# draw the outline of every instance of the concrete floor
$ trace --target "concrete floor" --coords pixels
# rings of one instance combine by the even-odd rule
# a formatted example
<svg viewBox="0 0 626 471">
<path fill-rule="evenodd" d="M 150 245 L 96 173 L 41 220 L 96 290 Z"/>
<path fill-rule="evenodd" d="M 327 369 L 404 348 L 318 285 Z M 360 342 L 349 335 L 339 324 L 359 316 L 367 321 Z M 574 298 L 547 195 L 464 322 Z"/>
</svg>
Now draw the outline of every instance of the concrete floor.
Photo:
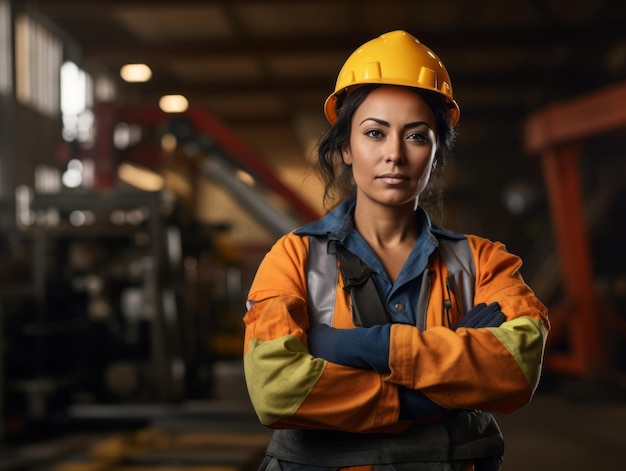
<svg viewBox="0 0 626 471">
<path fill-rule="evenodd" d="M 210 401 L 186 404 L 173 409 L 146 408 L 144 412 L 153 416 L 148 427 L 130 433 L 122 431 L 69 437 L 17 450 L 0 450 L 0 470 L 101 471 L 254 471 L 269 438 L 269 431 L 260 426 L 248 401 L 240 362 L 227 362 L 216 365 L 216 398 Z M 502 471 L 553 471 L 558 470 L 579 471 L 619 471 L 626 469 L 620 454 L 626 451 L 626 398 L 622 392 L 610 391 L 593 384 L 550 380 L 551 386 L 539 391 L 531 404 L 509 416 L 497 416 L 505 437 L 507 450 Z M 44 465 L 34 459 L 54 447 L 64 455 Z M 142 413 L 137 408 L 125 412 Z"/>
<path fill-rule="evenodd" d="M 506 442 L 506 453 L 502 471 L 552 471 L 556 470 L 581 471 L 620 471 L 626 469 L 624 462 L 624 454 L 626 450 L 626 395 L 606 392 L 593 385 L 585 385 L 571 383 L 568 391 L 561 388 L 556 391 L 540 391 L 529 405 L 509 416 L 498 417 Z"/>
</svg>

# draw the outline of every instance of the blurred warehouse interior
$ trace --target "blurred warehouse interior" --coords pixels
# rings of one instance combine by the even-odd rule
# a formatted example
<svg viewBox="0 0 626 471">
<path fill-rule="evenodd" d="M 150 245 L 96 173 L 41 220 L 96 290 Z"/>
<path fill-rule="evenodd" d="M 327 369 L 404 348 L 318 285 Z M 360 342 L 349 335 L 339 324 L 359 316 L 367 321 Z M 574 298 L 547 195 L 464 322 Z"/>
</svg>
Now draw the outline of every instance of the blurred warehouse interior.
<svg viewBox="0 0 626 471">
<path fill-rule="evenodd" d="M 0 0 L 0 442 L 19 442 L 41 434 L 46 423 L 65 420 L 81 407 L 132 404 L 171 404 L 211 398 L 216 388 L 215 362 L 240 359 L 245 295 L 260 259 L 280 235 L 323 214 L 321 187 L 312 169 L 316 141 L 326 128 L 322 106 L 346 57 L 362 42 L 394 29 L 407 29 L 438 53 L 449 70 L 462 114 L 453 158 L 447 167 L 444 211 L 434 218 L 453 229 L 501 240 L 524 259 L 523 275 L 550 309 L 554 326 L 546 356 L 546 376 L 599 383 L 622 391 L 626 386 L 626 251 L 622 239 L 625 232 L 626 176 L 626 3 L 612 0 L 530 0 L 521 2 L 442 0 L 373 2 L 368 0 L 266 0 L 192 1 Z M 130 64 L 145 74 L 143 79 L 119 74 Z"/>
</svg>

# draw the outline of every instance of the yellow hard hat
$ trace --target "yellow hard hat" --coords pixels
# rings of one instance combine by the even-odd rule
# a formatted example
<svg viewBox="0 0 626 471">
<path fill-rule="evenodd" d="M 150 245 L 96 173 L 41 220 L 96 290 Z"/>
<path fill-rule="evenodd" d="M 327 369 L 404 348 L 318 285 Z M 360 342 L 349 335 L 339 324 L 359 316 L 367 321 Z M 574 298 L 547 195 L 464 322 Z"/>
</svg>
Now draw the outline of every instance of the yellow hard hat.
<svg viewBox="0 0 626 471">
<path fill-rule="evenodd" d="M 337 120 L 337 99 L 342 92 L 355 85 L 376 84 L 398 85 L 424 89 L 436 92 L 444 96 L 448 105 L 448 113 L 452 127 L 458 123 L 460 115 L 458 104 L 454 101 L 452 87 L 449 75 L 443 63 L 431 50 L 410 34 L 404 31 L 399 30 L 384 34 L 364 44 L 350 55 L 344 64 L 337 78 L 335 90 L 326 100 L 324 106 L 325 115 L 330 124 L 334 124 Z"/>
</svg>

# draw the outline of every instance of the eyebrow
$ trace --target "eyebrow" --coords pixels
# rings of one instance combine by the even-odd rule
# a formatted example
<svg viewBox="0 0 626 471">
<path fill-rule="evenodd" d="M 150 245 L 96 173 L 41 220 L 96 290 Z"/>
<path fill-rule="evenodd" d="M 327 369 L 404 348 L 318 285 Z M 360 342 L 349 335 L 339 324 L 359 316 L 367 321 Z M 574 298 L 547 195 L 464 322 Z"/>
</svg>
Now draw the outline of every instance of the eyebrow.
<svg viewBox="0 0 626 471">
<path fill-rule="evenodd" d="M 384 120 L 372 117 L 369 117 L 362 120 L 359 124 L 360 126 L 365 122 L 370 120 L 375 122 L 382 126 L 389 127 L 391 126 L 390 123 Z M 430 129 L 432 129 L 428 123 L 424 121 L 417 121 L 415 122 L 411 122 L 404 125 L 402 129 L 408 129 L 423 125 L 427 126 Z"/>
</svg>

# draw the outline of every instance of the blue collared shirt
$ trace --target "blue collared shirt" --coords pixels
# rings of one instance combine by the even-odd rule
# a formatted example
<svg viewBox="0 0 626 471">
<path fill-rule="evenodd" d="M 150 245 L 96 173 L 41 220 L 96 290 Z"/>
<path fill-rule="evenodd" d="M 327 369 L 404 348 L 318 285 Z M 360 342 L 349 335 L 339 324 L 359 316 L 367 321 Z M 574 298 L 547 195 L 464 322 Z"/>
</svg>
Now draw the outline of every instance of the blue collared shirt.
<svg viewBox="0 0 626 471">
<path fill-rule="evenodd" d="M 461 239 L 465 236 L 434 226 L 431 222 L 430 218 L 422 208 L 418 208 L 415 213 L 416 224 L 421 228 L 420 234 L 396 280 L 393 284 L 376 254 L 354 227 L 354 210 L 356 202 L 355 198 L 348 198 L 337 207 L 322 218 L 307 225 L 297 230 L 295 234 L 323 237 L 338 240 L 351 252 L 358 257 L 371 268 L 374 273 L 376 283 L 384 303 L 393 322 L 410 324 L 415 325 L 419 293 L 423 274 L 428 262 L 429 258 L 439 244 L 434 234 L 455 239 Z"/>
</svg>

